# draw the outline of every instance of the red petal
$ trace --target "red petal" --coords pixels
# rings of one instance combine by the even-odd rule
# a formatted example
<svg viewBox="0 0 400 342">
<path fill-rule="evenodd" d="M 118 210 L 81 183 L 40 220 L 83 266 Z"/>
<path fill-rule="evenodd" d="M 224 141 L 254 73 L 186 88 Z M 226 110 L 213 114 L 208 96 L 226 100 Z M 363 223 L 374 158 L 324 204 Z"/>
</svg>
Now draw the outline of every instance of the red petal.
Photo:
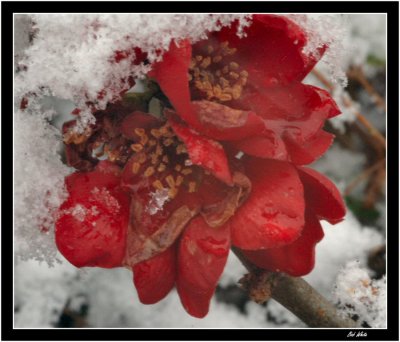
<svg viewBox="0 0 400 342">
<path fill-rule="evenodd" d="M 254 113 L 250 111 L 245 111 L 231 108 L 227 106 L 215 102 L 205 101 L 195 101 L 191 104 L 195 114 L 201 124 L 194 126 L 198 131 L 203 134 L 214 139 L 221 140 L 239 140 L 260 133 L 264 130 L 264 125 L 263 120 Z"/>
<path fill-rule="evenodd" d="M 164 298 L 171 290 L 174 286 L 176 273 L 176 250 L 174 245 L 172 247 L 150 259 L 137 264 L 133 268 L 134 278 L 134 282 L 140 301 L 144 304 L 153 304 L 158 302 Z"/>
<path fill-rule="evenodd" d="M 259 157 L 291 161 L 297 164 L 307 164 L 320 157 L 331 144 L 332 136 L 321 130 L 327 118 L 338 113 L 337 106 L 328 93 L 316 87 L 296 83 L 289 86 L 265 90 L 263 93 L 253 92 L 244 94 L 240 102 L 241 107 L 254 111 L 264 119 L 266 129 L 261 135 L 243 140 L 238 142 L 234 142 L 234 146 L 248 154 Z"/>
<path fill-rule="evenodd" d="M 231 142 L 231 146 L 232 145 L 239 150 L 247 154 L 255 157 L 264 158 L 269 158 L 279 160 L 288 160 L 288 155 L 285 144 L 279 135 L 270 130 L 266 130 L 260 135 L 251 137 L 238 141 Z"/>
<path fill-rule="evenodd" d="M 190 222 L 183 235 L 179 246 L 178 261 L 177 290 L 182 303 L 186 311 L 191 315 L 195 317 L 202 318 L 208 313 L 210 301 L 226 263 L 229 252 L 230 244 L 229 223 L 219 228 L 209 228 L 202 217 L 197 217 Z"/>
<path fill-rule="evenodd" d="M 246 92 L 239 103 L 245 108 L 253 111 L 263 118 L 267 129 L 271 130 L 278 134 L 288 136 L 293 140 L 301 143 L 309 139 L 320 130 L 330 114 L 337 113 L 337 106 L 331 97 L 323 90 L 312 86 L 299 83 L 295 83 L 288 86 L 269 89 L 262 92 Z"/>
<path fill-rule="evenodd" d="M 298 165 L 304 165 L 309 164 L 313 162 L 324 154 L 325 152 L 332 144 L 335 136 L 322 130 L 313 137 L 301 145 L 298 144 L 289 138 L 284 139 L 286 146 L 290 156 L 290 161 Z"/>
<path fill-rule="evenodd" d="M 177 135 L 185 144 L 190 158 L 193 164 L 198 165 L 211 172 L 217 178 L 228 184 L 232 184 L 232 177 L 225 152 L 221 144 L 215 141 L 205 137 L 193 130 L 180 124 L 173 120 L 169 120 L 171 126 Z"/>
<path fill-rule="evenodd" d="M 126 254 L 124 264 L 131 266 L 149 259 L 166 250 L 173 245 L 190 220 L 197 215 L 200 209 L 199 204 L 194 201 L 191 196 L 182 190 L 178 192 L 177 197 L 164 203 L 160 209 L 152 210 L 154 200 L 150 189 L 146 189 L 132 195 L 130 222 L 128 229 Z"/>
<path fill-rule="evenodd" d="M 86 199 L 89 193 L 95 188 L 105 188 L 110 189 L 118 186 L 120 182 L 120 171 L 117 171 L 117 165 L 110 166 L 111 162 L 104 161 L 99 163 L 95 170 L 91 172 L 75 172 L 65 178 L 66 187 L 71 196 L 75 199 L 81 198 Z"/>
<path fill-rule="evenodd" d="M 289 163 L 265 159 L 249 158 L 244 160 L 246 167 L 246 174 L 250 179 L 252 183 L 252 191 L 248 199 L 238 210 L 231 222 L 232 230 L 232 243 L 239 248 L 252 250 L 265 248 L 278 247 L 290 243 L 299 237 L 304 224 L 304 213 L 305 207 L 303 191 L 303 187 L 298 176 L 296 169 Z"/>
<path fill-rule="evenodd" d="M 320 218 L 325 219 L 332 224 L 342 221 L 346 211 L 344 203 L 340 193 L 334 184 L 326 177 L 312 169 L 304 167 L 298 167 L 299 175 L 304 187 L 305 196 L 307 204 L 315 213 Z"/>
<path fill-rule="evenodd" d="M 126 234 L 129 218 L 129 206 L 130 198 L 117 187 L 112 185 L 115 176 L 109 173 L 105 174 L 98 171 L 87 173 L 76 173 L 68 177 L 66 183 L 71 190 L 69 198 L 60 208 L 59 217 L 56 223 L 56 243 L 59 250 L 69 262 L 78 267 L 95 266 L 108 268 L 120 266 L 125 253 L 126 239 Z M 109 177 L 112 182 L 106 182 Z"/>
<path fill-rule="evenodd" d="M 249 74 L 249 83 L 257 87 L 274 86 L 277 84 L 288 83 L 295 81 L 301 81 L 308 73 L 316 63 L 317 58 L 305 55 L 302 51 L 306 41 L 306 36 L 303 30 L 292 21 L 283 16 L 273 15 L 254 15 L 251 25 L 243 30 L 247 37 L 239 38 L 236 34 L 236 26 L 224 28 L 219 32 L 212 34 L 221 42 L 228 41 L 230 47 L 237 48 L 237 52 L 233 57 Z M 322 54 L 322 48 L 318 52 Z"/>
<path fill-rule="evenodd" d="M 155 78 L 161 88 L 179 115 L 187 122 L 191 124 L 197 121 L 190 105 L 190 99 L 188 71 L 191 59 L 192 48 L 189 40 L 183 40 L 179 42 L 179 46 L 173 41 L 170 45 L 169 50 L 163 54 L 162 62 L 154 63 L 152 69 L 149 73 L 149 76 Z"/>
<path fill-rule="evenodd" d="M 314 214 L 307 211 L 305 218 L 306 219 L 304 228 L 301 235 L 297 240 L 290 244 L 279 248 L 273 248 L 265 250 L 253 251 L 243 251 L 244 255 L 257 266 L 270 271 L 277 272 L 284 272 L 295 277 L 306 275 L 313 269 L 315 261 L 315 245 L 323 238 L 324 234 L 321 226 L 318 220 Z"/>
</svg>

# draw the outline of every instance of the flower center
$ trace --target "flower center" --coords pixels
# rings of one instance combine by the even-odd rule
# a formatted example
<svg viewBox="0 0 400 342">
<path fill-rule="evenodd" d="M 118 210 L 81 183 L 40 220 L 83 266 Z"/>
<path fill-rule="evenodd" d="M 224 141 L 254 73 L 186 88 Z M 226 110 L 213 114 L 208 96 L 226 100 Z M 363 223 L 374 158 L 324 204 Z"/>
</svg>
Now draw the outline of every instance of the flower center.
<svg viewBox="0 0 400 342">
<path fill-rule="evenodd" d="M 188 192 L 192 193 L 197 191 L 199 183 L 196 179 L 196 168 L 192 166 L 190 159 L 187 153 L 186 147 L 178 138 L 168 123 L 158 128 L 154 128 L 150 130 L 149 134 L 142 128 L 137 128 L 133 131 L 139 136 L 140 140 L 136 143 L 131 145 L 131 149 L 136 152 L 138 157 L 132 165 L 132 173 L 137 174 L 142 173 L 144 177 L 149 179 L 153 188 L 157 191 L 168 191 L 168 197 L 172 199 L 176 197 L 181 186 L 185 186 Z"/>
<path fill-rule="evenodd" d="M 242 68 L 234 59 L 236 52 L 236 48 L 230 48 L 228 42 L 226 41 L 218 45 L 214 44 L 207 45 L 203 52 L 195 55 L 191 60 L 189 78 L 192 86 L 206 96 L 207 100 L 216 100 L 222 102 L 234 100 L 238 99 L 241 95 L 243 88 L 247 84 L 248 72 Z"/>
</svg>

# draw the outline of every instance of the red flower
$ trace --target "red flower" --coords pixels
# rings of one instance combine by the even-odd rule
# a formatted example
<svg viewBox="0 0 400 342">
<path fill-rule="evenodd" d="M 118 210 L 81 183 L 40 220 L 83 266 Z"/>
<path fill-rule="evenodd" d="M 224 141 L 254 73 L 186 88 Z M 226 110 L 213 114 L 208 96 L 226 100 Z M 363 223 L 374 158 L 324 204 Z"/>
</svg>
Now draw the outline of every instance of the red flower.
<svg viewBox="0 0 400 342">
<path fill-rule="evenodd" d="M 295 165 L 308 163 L 322 154 L 331 142 L 331 136 L 320 130 L 326 118 L 339 113 L 331 97 L 323 90 L 299 83 L 316 62 L 314 58 L 304 56 L 301 51 L 306 39 L 300 28 L 282 16 L 255 16 L 245 39 L 236 38 L 234 27 L 210 34 L 209 39 L 191 46 L 187 41 L 172 46 L 152 72 L 174 108 L 164 110 L 165 120 L 137 111 L 130 113 L 118 104 L 95 114 L 101 120 L 85 134 L 76 136 L 71 128 L 75 123 L 67 123 L 64 128 L 64 140 L 69 146 L 68 160 L 87 172 L 72 173 L 66 180 L 69 197 L 60 209 L 60 216 L 56 225 L 56 241 L 59 249 L 70 262 L 79 267 L 86 266 L 111 267 L 125 266 L 133 269 L 135 285 L 140 299 L 145 304 L 155 303 L 164 298 L 175 285 L 185 310 L 195 317 L 203 317 L 208 313 L 209 303 L 225 265 L 231 245 L 237 246 L 250 261 L 267 270 L 284 272 L 296 276 L 307 274 L 314 266 L 314 246 L 324 235 L 318 220 L 325 219 L 332 223 L 340 221 L 345 214 L 344 204 L 336 187 L 325 177 L 313 170 Z M 110 161 L 99 162 L 91 155 L 102 143 Z M 246 154 L 241 158 L 236 157 L 238 150 Z"/>
<path fill-rule="evenodd" d="M 178 45 L 173 42 L 161 62 L 155 65 L 150 75 L 155 78 L 175 109 L 178 115 L 199 132 L 211 138 L 226 141 L 232 146 L 252 156 L 290 161 L 301 165 L 310 163 L 322 155 L 331 144 L 333 139 L 332 135 L 322 130 L 325 120 L 340 113 L 335 103 L 326 91 L 300 82 L 318 61 L 315 57 L 305 55 L 302 50 L 306 43 L 306 36 L 302 29 L 283 16 L 271 15 L 254 15 L 252 23 L 245 31 L 247 37 L 239 38 L 236 34 L 236 25 L 209 34 L 208 38 L 193 45 L 188 40 L 180 41 Z M 320 49 L 314 55 L 322 55 L 325 49 Z"/>
</svg>

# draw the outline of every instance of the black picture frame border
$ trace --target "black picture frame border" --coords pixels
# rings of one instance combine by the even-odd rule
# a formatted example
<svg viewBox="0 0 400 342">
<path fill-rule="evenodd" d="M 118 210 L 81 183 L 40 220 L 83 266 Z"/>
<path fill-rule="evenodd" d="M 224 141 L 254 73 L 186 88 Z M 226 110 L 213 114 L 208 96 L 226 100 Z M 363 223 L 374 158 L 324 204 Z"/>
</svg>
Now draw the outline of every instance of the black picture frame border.
<svg viewBox="0 0 400 342">
<path fill-rule="evenodd" d="M 350 330 L 356 332 L 361 331 L 366 332 L 368 336 L 356 339 L 386 341 L 399 339 L 399 297 L 398 266 L 399 255 L 398 236 L 399 222 L 398 215 L 399 205 L 398 180 L 399 176 L 398 119 L 399 115 L 398 104 L 399 89 L 398 84 L 399 66 L 399 3 L 395 1 L 351 1 L 347 2 L 337 1 L 288 1 L 276 2 L 254 1 L 239 2 L 233 1 L 186 1 L 76 2 L 10 1 L 1 3 L 2 13 L 2 112 L 2 166 L 1 170 L 2 196 L 2 270 L 2 283 L 1 294 L 2 298 L 1 339 L 5 341 L 22 340 L 96 340 L 100 341 L 111 340 L 175 340 L 179 341 L 186 340 L 200 341 L 205 340 L 238 341 L 287 340 L 335 340 L 352 339 L 347 337 Z M 388 230 L 387 248 L 388 284 L 388 329 L 322 329 L 316 328 L 294 329 L 136 329 L 64 328 L 50 329 L 14 329 L 12 300 L 13 284 L 12 246 L 12 214 L 7 200 L 13 191 L 11 179 L 13 179 L 12 156 L 9 148 L 13 124 L 11 115 L 5 114 L 12 111 L 12 86 L 13 78 L 12 35 L 13 13 L 55 13 L 59 12 L 78 13 L 124 12 L 161 13 L 169 13 L 172 8 L 174 13 L 220 12 L 234 13 L 386 13 L 388 22 L 387 53 L 388 114 L 387 148 L 388 192 L 387 196 Z"/>
</svg>

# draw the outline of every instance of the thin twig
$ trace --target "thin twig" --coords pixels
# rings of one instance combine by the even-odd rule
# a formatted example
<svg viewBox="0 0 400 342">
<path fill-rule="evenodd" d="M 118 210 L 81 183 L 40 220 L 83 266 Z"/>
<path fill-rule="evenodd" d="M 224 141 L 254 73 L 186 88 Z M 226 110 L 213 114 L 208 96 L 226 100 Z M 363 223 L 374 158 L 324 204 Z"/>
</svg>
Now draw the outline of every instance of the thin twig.
<svg viewBox="0 0 400 342">
<path fill-rule="evenodd" d="M 381 95 L 379 94 L 368 80 L 365 75 L 362 68 L 360 67 L 352 67 L 347 73 L 348 76 L 358 81 L 367 92 L 372 98 L 374 100 L 375 104 L 386 112 L 386 106 L 385 101 Z"/>
<path fill-rule="evenodd" d="M 386 150 L 386 140 L 385 138 L 359 111 L 355 111 L 355 114 L 358 121 L 360 123 L 365 127 L 368 132 L 376 141 L 382 149 Z M 322 73 L 314 69 L 312 72 L 317 78 L 321 82 L 326 86 L 331 93 L 336 89 L 327 79 Z M 354 105 L 353 101 L 349 97 L 343 96 L 342 100 L 344 104 L 347 108 L 353 107 Z"/>
<path fill-rule="evenodd" d="M 379 160 L 374 164 L 365 170 L 361 173 L 354 179 L 352 180 L 346 188 L 343 195 L 346 196 L 350 194 L 359 183 L 363 180 L 367 178 L 377 170 L 382 167 L 382 164 L 384 164 L 386 159 L 384 158 Z"/>
<path fill-rule="evenodd" d="M 232 250 L 250 273 L 250 278 L 255 284 L 255 289 L 250 287 L 250 294 L 261 302 L 262 296 L 270 296 L 285 307 L 299 318 L 310 327 L 341 328 L 353 328 L 358 327 L 356 322 L 349 318 L 344 318 L 340 316 L 335 307 L 304 280 L 301 278 L 292 277 L 281 273 L 268 272 L 257 267 L 248 261 L 243 255 L 239 249 L 233 247 Z M 260 292 L 260 296 L 257 296 L 256 290 Z"/>
</svg>

